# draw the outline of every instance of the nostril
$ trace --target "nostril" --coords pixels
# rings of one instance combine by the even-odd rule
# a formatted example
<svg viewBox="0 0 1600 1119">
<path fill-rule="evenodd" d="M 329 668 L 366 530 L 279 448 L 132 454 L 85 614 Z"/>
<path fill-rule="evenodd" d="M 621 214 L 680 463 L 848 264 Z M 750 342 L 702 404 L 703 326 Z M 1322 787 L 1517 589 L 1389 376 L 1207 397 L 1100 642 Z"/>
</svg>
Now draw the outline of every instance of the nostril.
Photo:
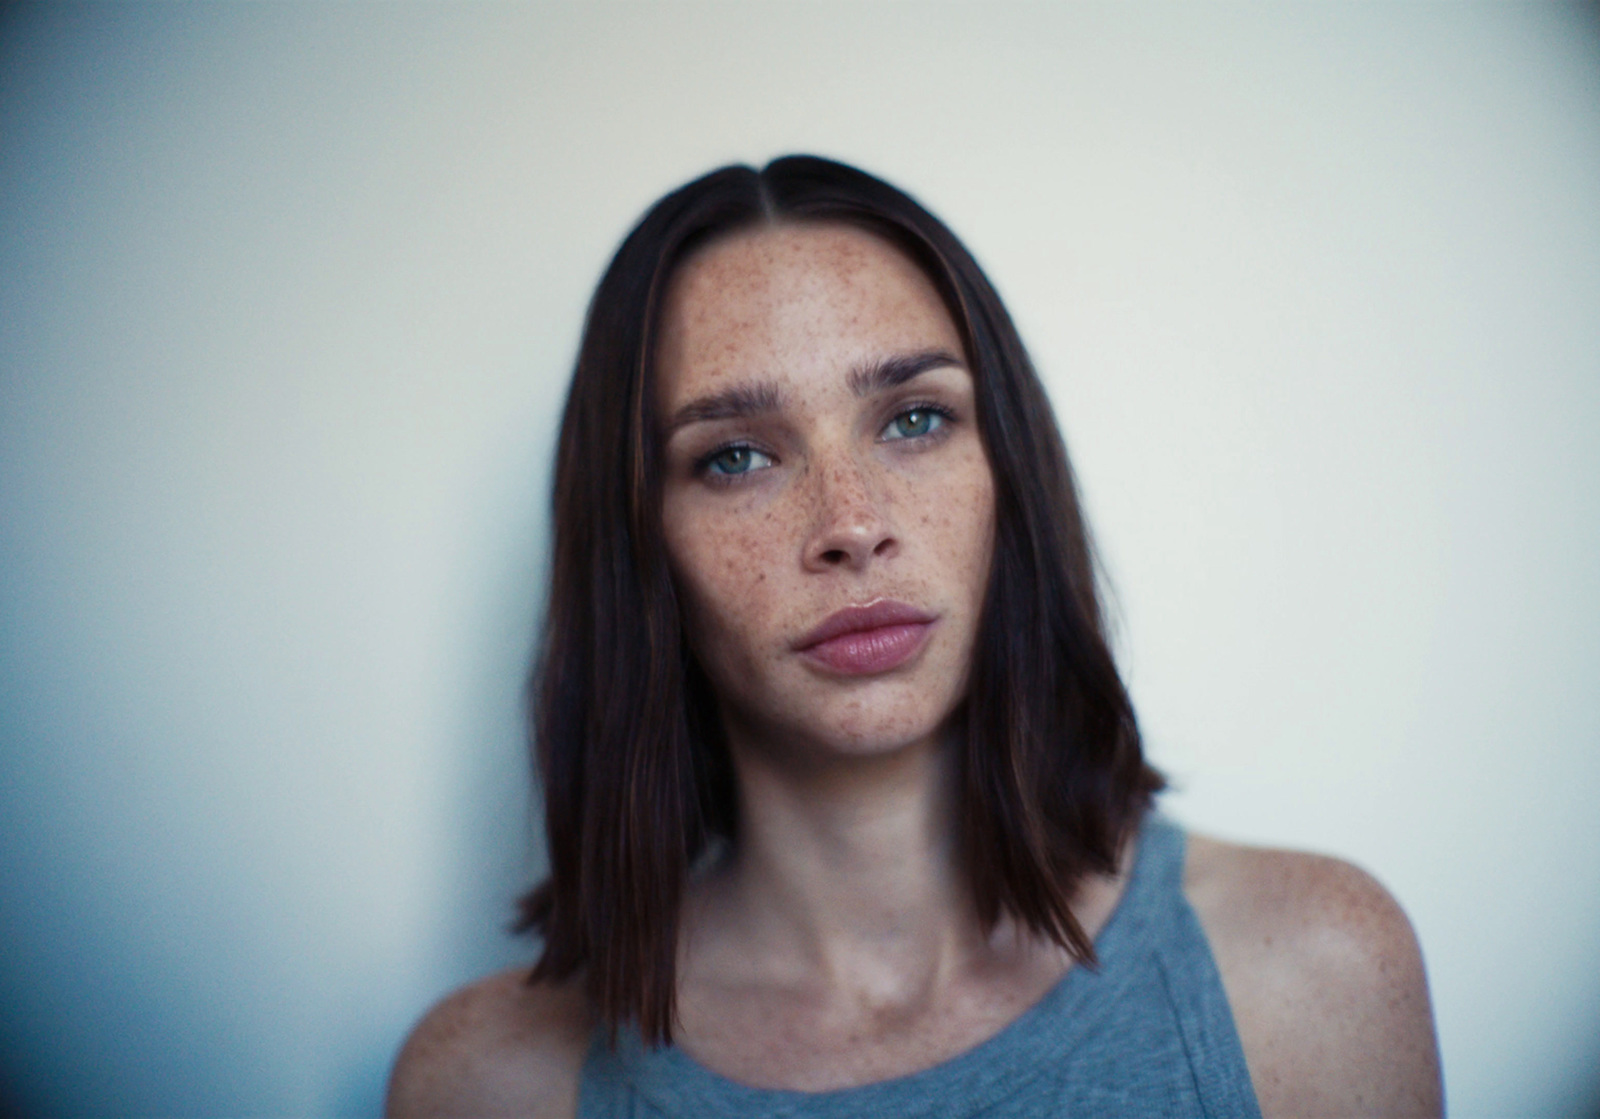
<svg viewBox="0 0 1600 1119">
<path fill-rule="evenodd" d="M 884 557 L 890 554 L 894 546 L 894 540 L 890 537 L 886 537 L 875 546 L 873 550 L 873 555 L 877 557 Z"/>
<path fill-rule="evenodd" d="M 831 565 L 838 565 L 846 562 L 848 558 L 847 554 L 843 550 L 837 549 L 832 549 L 823 553 L 821 557 L 824 563 Z"/>
</svg>

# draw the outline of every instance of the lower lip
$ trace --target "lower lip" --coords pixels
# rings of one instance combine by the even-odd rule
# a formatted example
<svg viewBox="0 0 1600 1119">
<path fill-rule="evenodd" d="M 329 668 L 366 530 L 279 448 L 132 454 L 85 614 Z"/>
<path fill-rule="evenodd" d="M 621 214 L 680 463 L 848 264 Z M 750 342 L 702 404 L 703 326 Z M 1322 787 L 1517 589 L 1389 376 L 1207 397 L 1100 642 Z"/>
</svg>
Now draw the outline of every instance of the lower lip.
<svg viewBox="0 0 1600 1119">
<path fill-rule="evenodd" d="M 911 660 L 923 647 L 932 628 L 932 622 L 893 625 L 845 634 L 810 647 L 803 651 L 806 656 L 832 672 L 843 675 L 874 675 L 889 671 Z"/>
</svg>

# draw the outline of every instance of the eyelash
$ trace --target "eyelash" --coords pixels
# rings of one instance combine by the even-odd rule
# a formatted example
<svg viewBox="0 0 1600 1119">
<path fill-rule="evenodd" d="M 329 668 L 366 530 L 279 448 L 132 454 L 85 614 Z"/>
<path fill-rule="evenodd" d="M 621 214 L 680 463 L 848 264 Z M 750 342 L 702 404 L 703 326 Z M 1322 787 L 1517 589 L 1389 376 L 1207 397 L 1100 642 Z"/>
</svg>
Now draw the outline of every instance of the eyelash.
<svg viewBox="0 0 1600 1119">
<path fill-rule="evenodd" d="M 938 417 L 939 423 L 931 430 L 920 435 L 903 436 L 886 442 L 906 442 L 921 441 L 936 438 L 946 431 L 948 425 L 954 418 L 954 412 L 945 406 L 929 401 L 911 403 L 899 407 L 884 426 L 883 430 L 888 430 L 898 419 L 912 413 L 926 413 Z"/>
<path fill-rule="evenodd" d="M 694 466 L 694 473 L 711 484 L 720 485 L 736 484 L 748 471 L 736 473 L 720 474 L 711 470 L 711 466 L 716 460 L 730 451 L 741 450 L 771 458 L 774 457 L 748 441 L 736 440 L 715 447 L 697 460 Z"/>
<path fill-rule="evenodd" d="M 747 440 L 734 440 L 715 447 L 697 459 L 694 465 L 694 474 L 715 485 L 734 485 L 751 471 L 723 474 L 712 471 L 712 464 L 729 451 L 742 450 L 772 458 L 770 454 Z M 879 441 L 919 443 L 939 438 L 946 432 L 946 426 L 955 418 L 952 410 L 942 405 L 931 402 L 914 402 L 898 408 L 881 430 L 886 431 L 895 421 L 908 414 L 922 412 L 938 417 L 940 424 L 926 433 L 889 439 Z"/>
</svg>

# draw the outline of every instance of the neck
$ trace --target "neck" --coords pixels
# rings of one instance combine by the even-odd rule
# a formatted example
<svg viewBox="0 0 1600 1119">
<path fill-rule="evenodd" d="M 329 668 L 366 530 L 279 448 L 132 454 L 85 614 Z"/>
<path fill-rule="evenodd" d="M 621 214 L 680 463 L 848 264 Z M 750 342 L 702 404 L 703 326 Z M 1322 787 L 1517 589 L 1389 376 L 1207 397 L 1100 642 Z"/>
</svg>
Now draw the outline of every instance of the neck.
<svg viewBox="0 0 1600 1119">
<path fill-rule="evenodd" d="M 885 1001 L 912 1000 L 982 954 L 987 943 L 954 854 L 949 742 L 934 738 L 880 756 L 803 762 L 730 742 L 740 790 L 740 834 L 719 888 L 734 926 L 753 951 L 745 958 L 777 962 L 797 985 L 819 984 Z"/>
</svg>

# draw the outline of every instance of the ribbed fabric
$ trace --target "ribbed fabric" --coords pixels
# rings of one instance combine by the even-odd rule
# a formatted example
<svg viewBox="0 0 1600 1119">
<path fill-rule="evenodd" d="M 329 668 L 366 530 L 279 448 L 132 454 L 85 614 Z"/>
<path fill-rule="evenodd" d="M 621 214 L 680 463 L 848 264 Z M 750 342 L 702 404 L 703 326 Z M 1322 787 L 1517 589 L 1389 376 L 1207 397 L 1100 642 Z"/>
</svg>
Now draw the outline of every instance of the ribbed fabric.
<svg viewBox="0 0 1600 1119">
<path fill-rule="evenodd" d="M 1116 909 L 1096 940 L 1097 970 L 1074 966 L 1040 1001 L 989 1040 L 934 1067 L 899 1078 L 843 1090 L 817 1093 L 752 1089 L 709 1071 L 672 1046 L 646 1051 L 634 1029 L 621 1029 L 615 1051 L 597 1029 L 582 1072 L 579 1119 L 699 1119 L 855 1119 L 931 1116 L 1013 1119 L 1048 1116 L 1229 1117 L 1261 1117 L 1238 1037 L 1208 943 L 1181 890 L 1186 836 L 1176 825 L 1154 814 L 1143 825 L 1130 879 Z"/>
</svg>

